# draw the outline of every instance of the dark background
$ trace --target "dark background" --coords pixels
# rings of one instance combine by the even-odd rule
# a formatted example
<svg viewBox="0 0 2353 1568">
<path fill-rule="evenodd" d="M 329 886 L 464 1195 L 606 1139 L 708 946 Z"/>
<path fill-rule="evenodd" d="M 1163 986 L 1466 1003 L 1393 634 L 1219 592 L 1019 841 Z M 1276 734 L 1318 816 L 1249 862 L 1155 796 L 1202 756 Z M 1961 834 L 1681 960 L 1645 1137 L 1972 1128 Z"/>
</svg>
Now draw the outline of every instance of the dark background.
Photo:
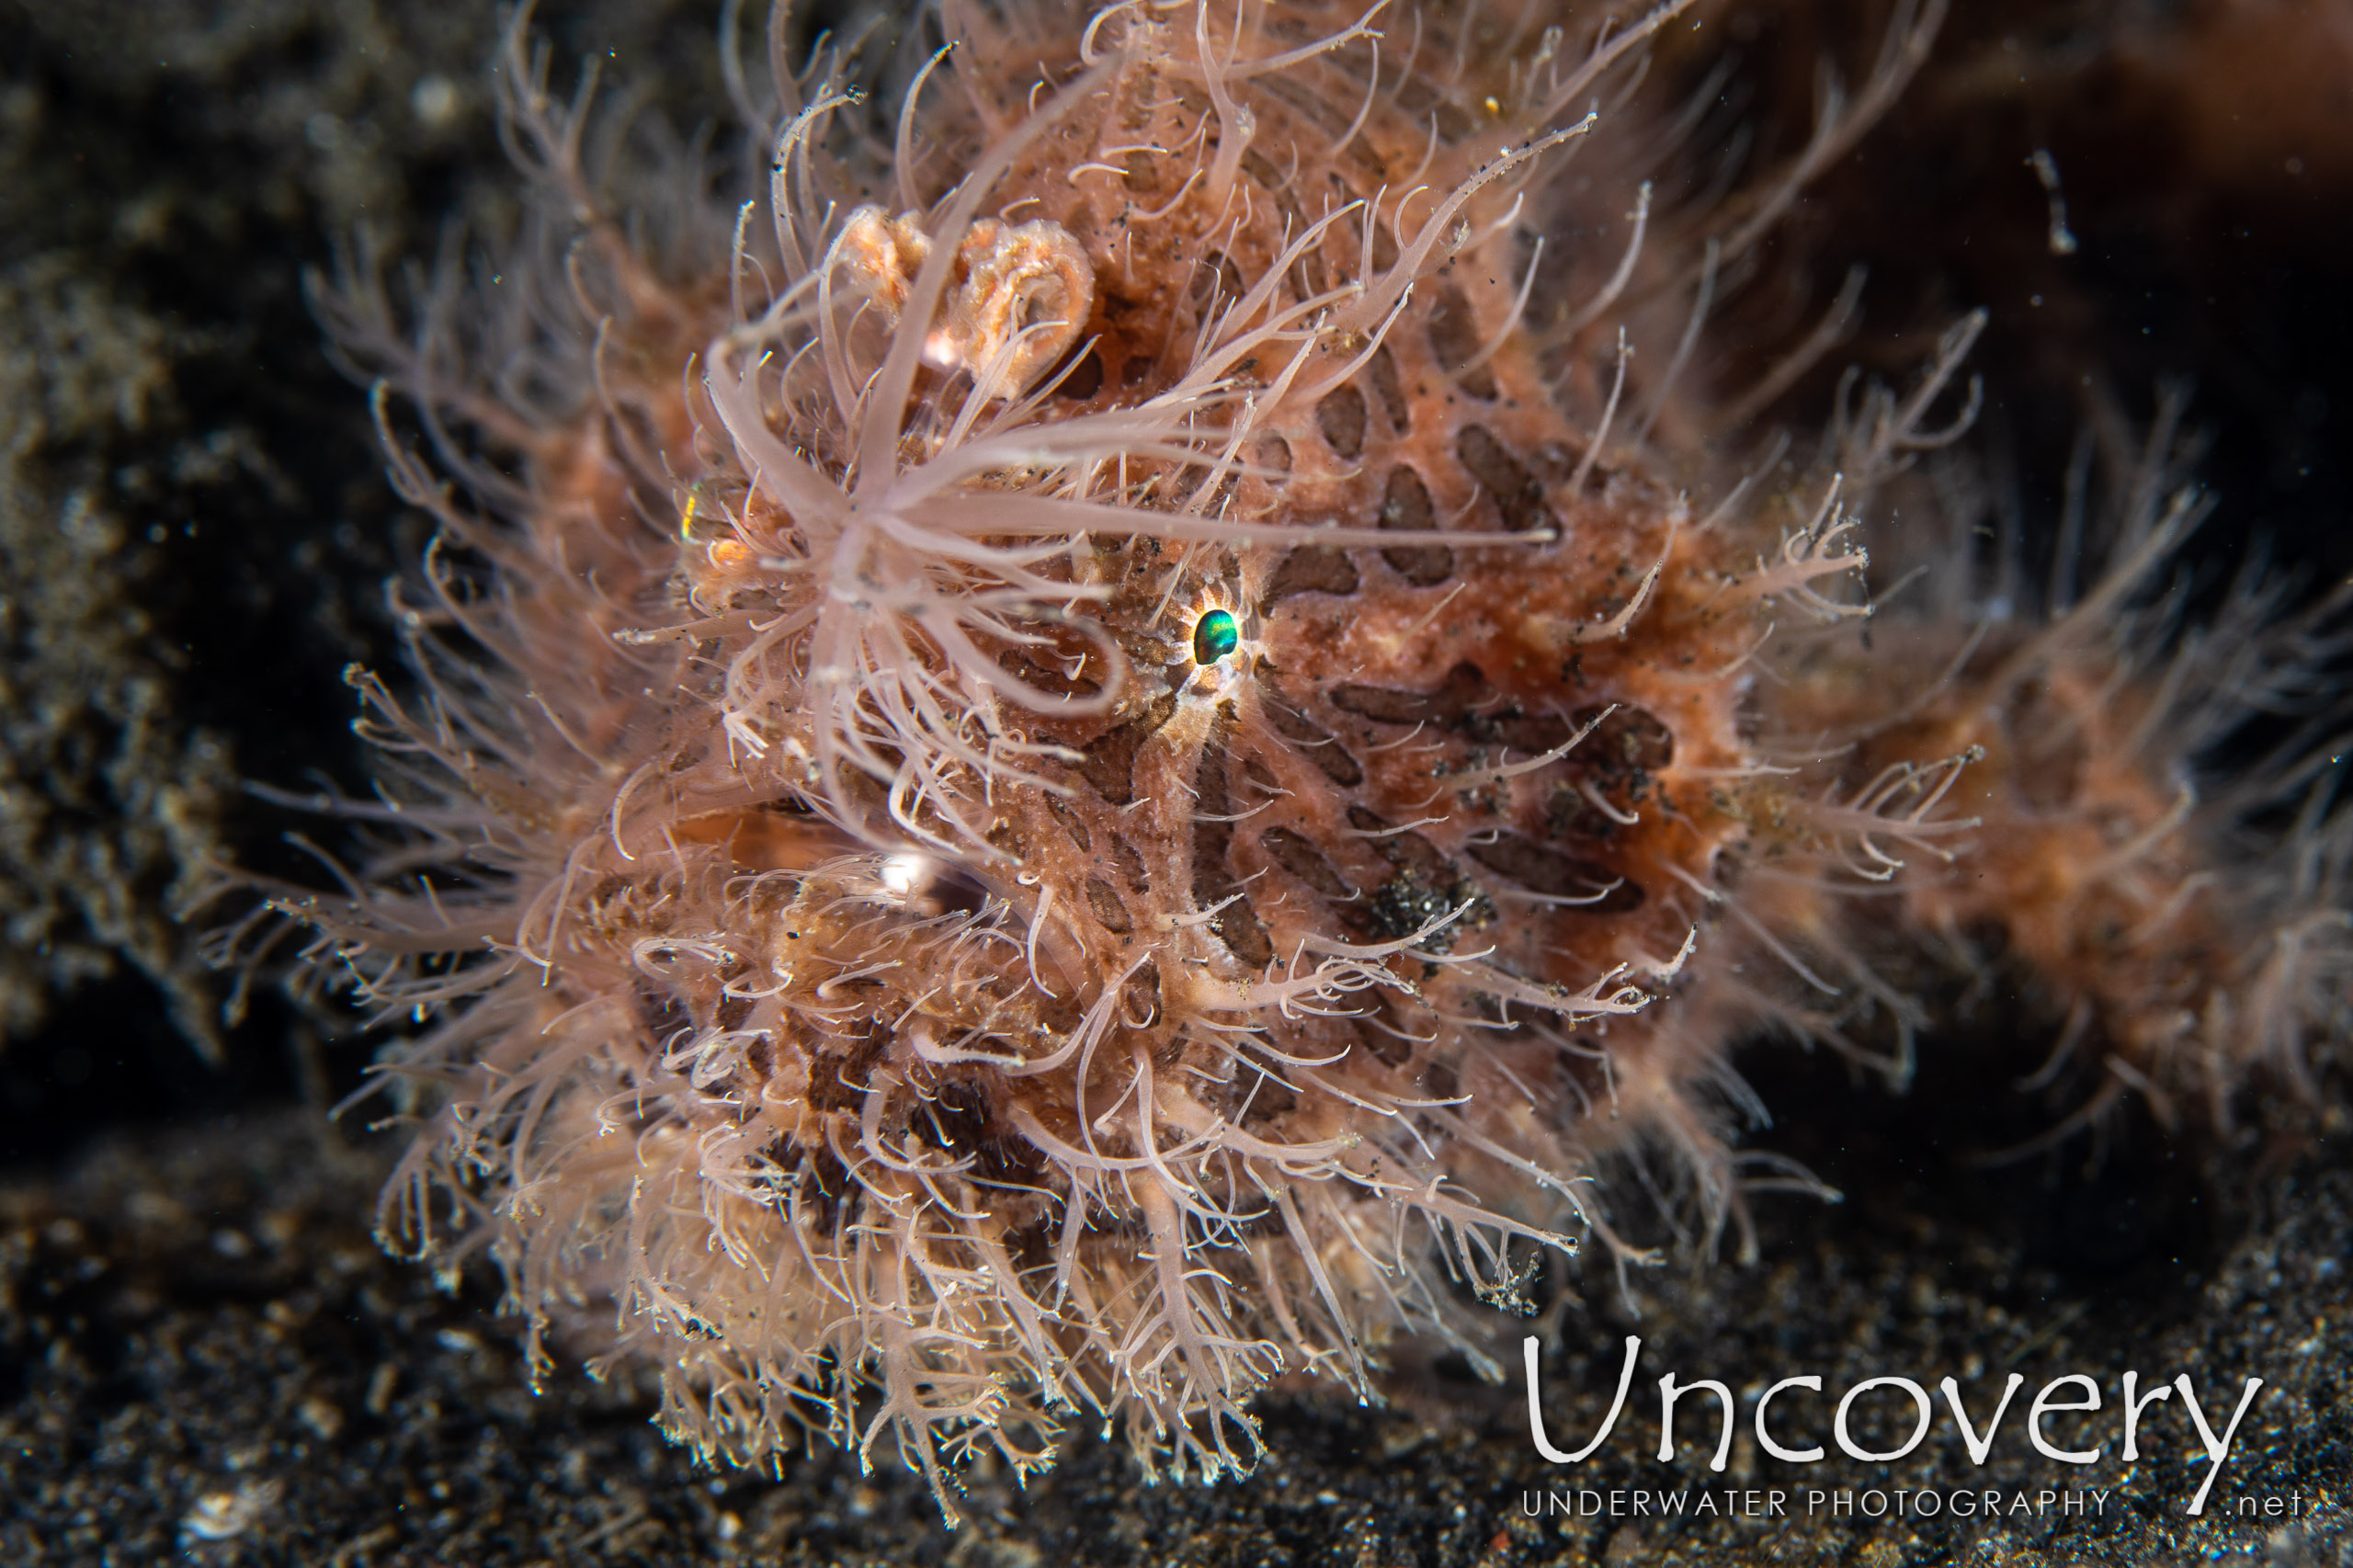
<svg viewBox="0 0 2353 1568">
<path fill-rule="evenodd" d="M 242 796 L 236 780 L 364 779 L 344 665 L 394 663 L 379 586 L 421 542 L 387 492 L 361 394 L 328 362 L 301 281 L 364 223 L 393 256 L 429 256 L 453 228 L 495 237 L 517 217 L 483 74 L 497 25 L 484 6 L 327 0 L 0 2 L 0 1169 L 13 1173 L 0 1216 L 0 1397 L 21 1562 L 156 1561 L 197 1496 L 249 1474 L 294 1478 L 250 1537 L 199 1550 L 262 1561 L 369 1561 L 699 1560 L 709 1553 L 929 1559 L 950 1549 L 905 1481 L 813 1460 L 783 1484 L 704 1476 L 647 1430 L 626 1385 L 600 1392 L 568 1369 L 532 1404 L 481 1280 L 450 1301 L 366 1245 L 373 1150 L 317 1132 L 316 1109 L 356 1081 L 369 1047 L 265 989 L 241 1027 L 215 1028 L 223 985 L 168 913 L 207 858 L 291 866 L 284 814 Z M 1850 264 L 1871 269 L 1858 335 L 1772 412 L 1811 425 L 1845 362 L 1901 377 L 1953 315 L 1986 306 L 1984 440 L 2014 462 L 2031 519 L 2052 517 L 2068 443 L 2100 399 L 2145 420 L 2162 377 L 2190 377 L 2221 507 L 2192 555 L 2218 574 L 2259 540 L 2323 584 L 2353 570 L 2353 6 L 2260 1 L 1988 3 L 1950 17 L 1923 80 L 1768 244 L 1768 274 L 1719 333 L 1722 384 L 1753 376 L 1825 308 Z M 2018 1350 L 2166 1369 L 2279 1357 L 2269 1324 L 2343 1316 L 2347 1198 L 2341 1113 L 2262 1108 L 2234 1138 L 2169 1138 L 2136 1121 L 2105 1153 L 1988 1170 L 1967 1157 L 2032 1131 L 2043 1112 L 2005 1086 L 2040 1053 L 1995 1015 L 1927 1045 L 1920 1081 L 1902 1098 L 1784 1047 L 1741 1059 L 1779 1123 L 1756 1134 L 1850 1195 L 1843 1206 L 1767 1199 L 1761 1266 L 1680 1270 L 1638 1283 L 1645 1326 L 1688 1377 L 1802 1359 L 1822 1369 Z M 1444 1361 L 1405 1369 L 1389 1415 L 1286 1393 L 1267 1405 L 1282 1458 L 1246 1488 L 1140 1493 L 1117 1452 L 1084 1443 L 1033 1505 L 984 1483 L 1002 1524 L 956 1538 L 967 1558 L 1532 1562 L 1668 1550 L 1671 1538 L 1529 1535 L 1508 1517 L 1527 1454 L 1507 1403 Z M 1718 6 L 1660 62 L 1662 84 L 1734 61 L 1722 124 L 1746 126 L 1763 161 L 1803 140 L 1820 59 L 1862 74 L 1886 9 L 1867 0 Z M 715 112 L 714 5 L 591 1 L 540 10 L 562 79 L 587 53 L 681 126 Z M 2344 1378 L 2321 1357 L 2263 1440 L 2277 1482 L 2347 1473 Z M 2154 1506 L 2124 1531 L 2000 1547 L 2026 1561 L 2154 1561 L 2172 1551 L 2269 1551 L 2260 1532 L 2188 1534 Z M 1969 1536 L 1778 1536 L 1788 1561 L 2002 1561 Z M 2037 147 L 2060 168 L 2076 253 L 2053 256 Z M 1605 1348 L 1625 1309 L 1597 1269 L 1576 1282 Z M 2276 1548 L 2341 1562 L 2341 1536 Z M 1391 1556 L 1352 1557 L 1347 1520 Z M 381 1403 L 371 1381 L 384 1364 L 408 1369 Z"/>
<path fill-rule="evenodd" d="M 72 278 L 76 317 L 61 335 L 10 346 L 44 361 L 86 359 L 97 387 L 53 389 L 38 439 L 20 427 L 6 549 L 13 597 L 40 598 L 39 535 L 77 506 L 106 512 L 124 537 L 101 561 L 70 565 L 101 580 L 100 611 L 135 606 L 139 633 L 111 638 L 73 622 L 10 639 L 7 675 L 55 717 L 17 756 L 22 794 L 57 791 L 40 843 L 97 841 L 73 867 L 129 869 L 134 901 L 160 912 L 185 862 L 103 846 L 142 807 L 141 773 L 186 778 L 201 742 L 223 746 L 204 824 L 229 852 L 269 860 L 287 819 L 237 796 L 238 776 L 298 788 L 319 775 L 364 780 L 345 664 L 397 665 L 380 588 L 417 542 L 387 490 L 360 392 L 330 365 L 301 281 L 361 224 L 393 256 L 428 256 L 449 231 L 511 232 L 515 185 L 494 136 L 485 74 L 494 20 L 474 6 L 379 7 L 291 0 L 229 6 L 5 2 L 0 270 Z M 1811 326 L 1853 264 L 1870 268 L 1859 330 L 1772 411 L 1805 423 L 1850 362 L 1901 378 L 1956 314 L 1983 304 L 1992 323 L 1972 361 L 1990 392 L 1981 438 L 2008 449 L 2035 523 L 2054 517 L 2067 447 L 2097 397 L 2144 421 L 2167 378 L 2192 387 L 2191 424 L 2212 443 L 2200 476 L 2223 500 L 2193 554 L 2217 571 L 2258 541 L 2318 584 L 2343 578 L 2353 552 L 2353 27 L 2340 6 L 2210 4 L 1982 4 L 1949 19 L 1924 78 L 1767 244 L 1771 286 L 1750 289 L 1722 320 L 1714 374 L 1736 388 Z M 6 976 L 18 1021 L 0 1055 L 0 1156 L 14 1165 L 54 1159 L 99 1128 L 296 1093 L 286 1012 L 265 998 L 217 1070 L 188 1050 L 179 1027 L 223 988 L 189 959 L 184 928 L 124 936 L 72 906 L 10 928 L 10 949 L 51 960 Z M 1818 60 L 1864 73 L 1883 8 L 1859 0 L 1733 6 L 1676 48 L 1668 70 L 1732 62 L 1727 116 L 1755 133 L 1757 163 L 1792 151 L 1810 126 Z M 715 107 L 712 5 L 542 6 L 535 25 L 563 63 L 588 54 L 685 125 Z M 2037 147 L 2054 154 L 2078 251 L 2052 255 L 2045 193 L 2027 161 Z M 133 735 L 114 687 L 144 676 L 164 693 Z M 149 386 L 138 418 L 114 409 L 123 359 Z M 54 866 L 0 866 L 24 881 L 65 881 Z M 21 311 L 58 301 L 35 285 Z"/>
</svg>

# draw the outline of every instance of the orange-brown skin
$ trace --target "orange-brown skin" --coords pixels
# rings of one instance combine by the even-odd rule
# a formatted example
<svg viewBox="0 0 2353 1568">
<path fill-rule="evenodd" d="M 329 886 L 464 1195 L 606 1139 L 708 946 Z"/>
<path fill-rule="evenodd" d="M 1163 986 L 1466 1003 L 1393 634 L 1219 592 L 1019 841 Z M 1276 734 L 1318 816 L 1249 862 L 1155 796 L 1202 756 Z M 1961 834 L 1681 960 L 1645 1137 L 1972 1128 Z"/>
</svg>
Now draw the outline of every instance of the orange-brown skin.
<svg viewBox="0 0 2353 1568">
<path fill-rule="evenodd" d="M 1519 1305 L 1538 1256 L 1604 1221 L 1586 1181 L 1634 1146 L 1665 1145 L 1708 1231 L 1738 1203 L 1721 1108 L 1733 1040 L 1764 1026 L 1853 1045 L 1860 1000 L 1910 1006 L 1869 969 L 1889 908 L 1931 936 L 1991 924 L 2098 1027 L 2125 1082 L 2165 1076 L 2180 1005 L 2214 1007 L 2244 968 L 2197 916 L 2131 926 L 2194 894 L 2202 847 L 2148 745 L 2109 756 L 2105 736 L 2159 700 L 2086 631 L 1940 679 L 1969 633 L 1959 613 L 1891 629 L 1885 655 L 1842 631 L 1864 611 L 1844 496 L 1892 479 L 1941 381 L 1852 433 L 1847 475 L 1771 473 L 1758 495 L 1638 432 L 1692 425 L 1603 337 L 1631 328 L 1641 363 L 1671 365 L 1684 312 L 1612 308 L 1629 278 L 1673 303 L 1689 259 L 1631 247 L 1651 199 L 1613 126 L 1577 119 L 1633 55 L 1431 7 L 1414 69 L 1371 65 L 1362 19 L 1313 6 L 1166 6 L 975 20 L 951 72 L 930 79 L 924 170 L 860 171 L 824 96 L 779 120 L 774 244 L 740 241 L 731 279 L 668 285 L 592 224 L 605 297 L 581 416 L 518 433 L 534 483 L 497 520 L 465 511 L 404 457 L 404 488 L 494 564 L 498 598 L 444 597 L 489 651 L 499 711 L 452 695 L 432 712 L 369 688 L 392 733 L 451 775 L 415 808 L 449 837 L 438 871 L 394 862 L 350 905 L 292 898 L 383 1003 L 440 1017 L 403 1057 L 446 1085 L 386 1204 L 392 1231 L 429 1249 L 440 1201 L 494 1246 L 535 1326 L 587 1295 L 613 1301 L 614 1348 L 663 1368 L 667 1424 L 710 1451 L 767 1464 L 803 1423 L 870 1450 L 885 1435 L 936 1481 L 980 1447 L 1043 1463 L 1066 1407 L 1120 1420 L 1145 1461 L 1212 1475 L 1253 1459 L 1247 1393 L 1284 1371 L 1366 1380 L 1384 1337 L 1429 1332 L 1480 1358 L 1492 1324 L 1458 1297 Z M 2082 728 L 2063 775 L 2018 706 L 2028 689 Z M 1236 618 L 1238 649 L 1197 665 L 1192 627 L 1213 608 Z M 566 144 L 544 98 L 517 105 L 543 146 Z M 2153 962 L 2188 975 L 2183 1001 L 2149 984 Z M 1523 310 L 1537 233 L 1556 243 Z M 2006 831 L 1972 851 L 1972 813 Z"/>
</svg>

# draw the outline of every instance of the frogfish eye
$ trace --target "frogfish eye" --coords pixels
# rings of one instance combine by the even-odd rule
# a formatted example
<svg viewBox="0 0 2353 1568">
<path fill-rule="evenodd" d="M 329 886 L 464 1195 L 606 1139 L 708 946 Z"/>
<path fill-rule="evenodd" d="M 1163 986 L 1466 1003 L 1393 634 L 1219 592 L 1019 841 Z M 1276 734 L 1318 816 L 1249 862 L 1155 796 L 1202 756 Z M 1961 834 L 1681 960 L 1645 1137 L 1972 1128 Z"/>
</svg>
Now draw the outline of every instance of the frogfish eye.
<svg viewBox="0 0 2353 1568">
<path fill-rule="evenodd" d="M 1198 665 L 1208 665 L 1233 652 L 1239 642 L 1238 626 L 1234 617 L 1224 609 L 1213 609 L 1204 614 L 1196 624 L 1193 638 L 1194 657 Z"/>
</svg>

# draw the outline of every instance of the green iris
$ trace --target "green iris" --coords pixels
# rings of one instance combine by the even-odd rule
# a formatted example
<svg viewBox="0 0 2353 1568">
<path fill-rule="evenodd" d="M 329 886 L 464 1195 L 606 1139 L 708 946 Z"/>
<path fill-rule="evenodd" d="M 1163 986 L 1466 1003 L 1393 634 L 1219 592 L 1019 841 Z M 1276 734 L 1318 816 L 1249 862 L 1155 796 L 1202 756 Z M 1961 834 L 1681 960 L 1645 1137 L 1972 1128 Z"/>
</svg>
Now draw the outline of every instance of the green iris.
<svg viewBox="0 0 2353 1568">
<path fill-rule="evenodd" d="M 1198 665 L 1208 665 L 1235 651 L 1239 641 L 1238 626 L 1233 615 L 1222 609 L 1214 609 L 1202 616 L 1195 628 L 1193 641 L 1194 656 Z"/>
</svg>

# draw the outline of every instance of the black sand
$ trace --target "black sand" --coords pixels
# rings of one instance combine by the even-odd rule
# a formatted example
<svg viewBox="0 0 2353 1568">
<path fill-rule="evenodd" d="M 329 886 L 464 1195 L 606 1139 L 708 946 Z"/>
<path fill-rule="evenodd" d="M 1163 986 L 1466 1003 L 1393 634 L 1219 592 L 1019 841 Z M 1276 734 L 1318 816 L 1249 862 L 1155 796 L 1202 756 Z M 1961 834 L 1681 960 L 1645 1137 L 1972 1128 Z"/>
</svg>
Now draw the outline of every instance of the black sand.
<svg viewBox="0 0 2353 1568">
<path fill-rule="evenodd" d="M 324 1045 L 293 1008 L 265 996 L 237 1030 L 212 1024 L 221 991 L 167 912 L 207 855 L 283 858 L 282 818 L 237 794 L 237 778 L 363 778 L 338 672 L 353 657 L 390 663 L 379 585 L 418 543 L 385 491 L 359 395 L 327 362 L 300 279 L 363 220 L 398 254 L 428 254 L 450 214 L 494 232 L 513 214 L 483 85 L 494 19 L 472 4 L 0 2 L 0 1165 L 15 1172 L 0 1188 L 0 1563 L 940 1562 L 1018 1563 L 2109 1562 L 2352 1562 L 2353 1166 L 2343 1113 L 2286 1108 L 2234 1138 L 2173 1143 L 2138 1125 L 2107 1153 L 1983 1171 L 1965 1157 L 2034 1129 L 2003 1026 L 1931 1042 L 1922 1081 L 1900 1101 L 1779 1047 L 1744 1059 L 1780 1123 L 1756 1142 L 1803 1159 L 1849 1199 L 1764 1199 L 1758 1261 L 1638 1275 L 1634 1320 L 1605 1267 L 1578 1272 L 1544 1376 L 1557 1440 L 1594 1419 L 1628 1331 L 1647 1341 L 1632 1411 L 1590 1464 L 1555 1471 L 1533 1454 L 1518 1377 L 1492 1389 L 1452 1362 L 1400 1366 L 1387 1411 L 1292 1390 L 1261 1400 L 1272 1458 L 1244 1484 L 1145 1488 L 1121 1452 L 1085 1436 L 1025 1497 L 1000 1475 L 975 1478 L 972 1525 L 949 1537 L 905 1475 L 823 1450 L 777 1482 L 701 1471 L 650 1427 L 639 1392 L 563 1366 L 533 1398 L 489 1280 L 469 1275 L 452 1294 L 375 1251 L 367 1232 L 381 1149 L 351 1145 L 313 1108 L 353 1082 L 367 1042 Z M 2225 563 L 2261 531 L 2328 574 L 2343 570 L 2353 376 L 2343 209 L 2320 191 L 2243 214 L 2237 250 L 2175 244 L 2161 173 L 2071 164 L 2086 299 L 2063 330 L 2001 299 L 1984 356 L 2029 472 L 2081 375 L 2109 373 L 2131 407 L 2157 369 L 2202 372 L 2224 508 L 2204 548 Z M 1692 1402 L 1681 1464 L 1654 1461 L 1656 1376 L 1719 1377 L 1739 1392 L 1808 1371 L 1835 1392 L 1876 1374 L 1992 1389 L 2012 1367 L 2029 1380 L 1986 1467 L 1971 1467 L 1946 1421 L 1902 1464 L 1781 1465 L 1740 1444 L 1722 1478 L 1694 1458 L 1711 1402 Z M 1871 226 L 1869 193 L 1892 180 L 1949 189 L 2017 163 L 2008 141 L 1945 140 L 1900 120 L 1836 182 L 1821 290 L 1862 253 L 1893 315 L 1928 318 L 1994 286 L 1971 258 L 2021 222 L 2040 236 L 2040 199 L 1950 221 L 1927 256 L 1916 228 Z M 2105 1514 L 1764 1520 L 1525 1517 L 1530 1492 L 1702 1489 L 2109 1489 Z M 711 95 L 710 6 L 608 4 L 549 9 L 559 57 L 593 49 L 687 124 Z M 2152 1455 L 2129 1471 L 2115 1459 L 2115 1377 L 2129 1367 L 2152 1381 L 2188 1371 L 2211 1403 L 2266 1379 L 2201 1519 L 2183 1512 L 2200 1479 L 2177 1406 L 2154 1413 Z M 2079 1470 L 2035 1458 L 2018 1427 L 2035 1387 L 2070 1370 L 2101 1381 L 2103 1461 Z"/>
</svg>

